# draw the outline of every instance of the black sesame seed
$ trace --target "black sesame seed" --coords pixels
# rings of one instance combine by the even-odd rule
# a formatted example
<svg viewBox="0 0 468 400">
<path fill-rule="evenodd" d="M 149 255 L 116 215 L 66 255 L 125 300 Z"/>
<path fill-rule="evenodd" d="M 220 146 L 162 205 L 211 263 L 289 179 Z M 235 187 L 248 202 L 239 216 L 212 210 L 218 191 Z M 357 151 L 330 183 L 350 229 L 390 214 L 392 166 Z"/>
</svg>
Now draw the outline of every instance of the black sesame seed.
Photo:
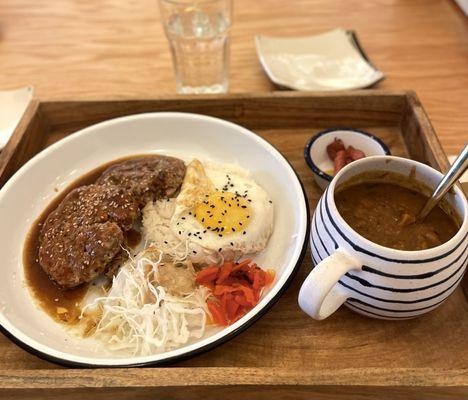
<svg viewBox="0 0 468 400">
<path fill-rule="evenodd" d="M 193 254 L 197 254 L 197 253 L 194 249 Z"/>
<path fill-rule="evenodd" d="M 222 248 L 219 248 L 218 251 L 221 252 L 222 250 Z"/>
<path fill-rule="evenodd" d="M 270 203 L 272 204 L 272 201 L 270 199 L 269 202 Z"/>
<path fill-rule="evenodd" d="M 218 234 L 219 237 L 223 237 L 223 235 L 222 234 Z"/>
<path fill-rule="evenodd" d="M 187 218 L 183 217 L 180 219 L 184 220 Z"/>
<path fill-rule="evenodd" d="M 163 242 L 166 244 L 168 244 L 168 242 L 166 241 Z"/>
<path fill-rule="evenodd" d="M 247 234 L 246 233 L 246 231 L 243 231 L 243 235 Z"/>
<path fill-rule="evenodd" d="M 232 232 L 235 232 L 235 229 L 233 228 L 231 228 Z"/>
<path fill-rule="evenodd" d="M 204 222 L 205 218 L 202 218 L 201 222 Z"/>
<path fill-rule="evenodd" d="M 230 245 L 233 246 L 234 245 L 233 242 L 230 242 Z"/>
<path fill-rule="evenodd" d="M 220 220 L 218 220 L 218 223 L 222 223 L 222 221 Z"/>
<path fill-rule="evenodd" d="M 240 207 L 244 209 L 248 207 L 244 205 L 242 205 L 242 206 Z"/>
<path fill-rule="evenodd" d="M 189 231 L 188 236 L 191 236 L 191 233 Z"/>
</svg>

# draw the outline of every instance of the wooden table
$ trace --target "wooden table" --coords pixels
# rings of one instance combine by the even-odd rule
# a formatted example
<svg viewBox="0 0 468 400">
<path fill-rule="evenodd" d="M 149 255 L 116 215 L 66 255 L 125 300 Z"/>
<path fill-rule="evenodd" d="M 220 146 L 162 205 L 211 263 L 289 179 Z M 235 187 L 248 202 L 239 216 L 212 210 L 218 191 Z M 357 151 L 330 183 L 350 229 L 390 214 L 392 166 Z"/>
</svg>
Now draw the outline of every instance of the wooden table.
<svg viewBox="0 0 468 400">
<path fill-rule="evenodd" d="M 377 88 L 413 89 L 418 93 L 439 135 L 447 153 L 456 153 L 468 139 L 468 20 L 451 0 L 388 0 L 370 1 L 348 0 L 294 0 L 290 1 L 256 0 L 235 0 L 234 24 L 232 31 L 231 92 L 271 91 L 275 89 L 262 70 L 256 55 L 253 38 L 257 34 L 284 36 L 310 35 L 337 27 L 355 29 L 369 57 L 388 76 Z M 33 84 L 37 97 L 49 99 L 78 98 L 122 98 L 151 97 L 174 93 L 175 86 L 170 54 L 160 21 L 157 0 L 126 1 L 122 0 L 50 0 L 46 1 L 18 0 L 2 0 L 0 10 L 0 90 Z"/>
</svg>

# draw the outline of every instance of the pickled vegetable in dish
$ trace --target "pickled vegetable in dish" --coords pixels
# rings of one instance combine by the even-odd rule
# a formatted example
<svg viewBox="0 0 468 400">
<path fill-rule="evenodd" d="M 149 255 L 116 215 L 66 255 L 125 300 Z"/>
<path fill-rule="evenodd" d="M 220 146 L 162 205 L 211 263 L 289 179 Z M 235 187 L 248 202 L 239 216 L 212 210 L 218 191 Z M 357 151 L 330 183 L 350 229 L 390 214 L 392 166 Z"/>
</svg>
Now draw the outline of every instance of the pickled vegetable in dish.
<svg viewBox="0 0 468 400">
<path fill-rule="evenodd" d="M 334 165 L 333 175 L 335 175 L 345 166 L 351 162 L 365 157 L 366 155 L 362 151 L 351 146 L 346 147 L 341 139 L 335 138 L 334 141 L 327 146 L 327 153 L 330 159 L 333 161 Z"/>
</svg>

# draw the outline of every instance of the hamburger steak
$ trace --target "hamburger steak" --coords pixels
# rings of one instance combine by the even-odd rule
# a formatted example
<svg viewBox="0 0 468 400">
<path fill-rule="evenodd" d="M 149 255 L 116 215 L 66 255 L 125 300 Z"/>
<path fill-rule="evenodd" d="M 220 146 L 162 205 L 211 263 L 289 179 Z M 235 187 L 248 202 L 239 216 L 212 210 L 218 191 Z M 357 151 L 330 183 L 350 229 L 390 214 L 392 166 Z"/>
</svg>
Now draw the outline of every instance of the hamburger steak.
<svg viewBox="0 0 468 400">
<path fill-rule="evenodd" d="M 39 241 L 39 262 L 42 268 L 54 282 L 65 288 L 70 288 L 89 281 L 115 267 L 114 260 L 122 259 L 124 232 L 130 230 L 138 217 L 141 209 L 147 202 L 174 195 L 180 187 L 185 174 L 185 166 L 182 160 L 170 157 L 156 155 L 134 158 L 118 163 L 108 168 L 94 184 L 82 186 L 73 190 L 66 196 L 55 210 L 49 214 L 41 230 Z"/>
<path fill-rule="evenodd" d="M 162 156 L 151 156 L 153 157 L 134 158 L 124 162 L 116 164 L 107 169 L 97 180 L 96 184 L 109 184 L 116 185 L 123 188 L 134 197 L 138 204 L 142 207 L 149 201 L 153 201 L 158 198 L 172 197 L 179 188 L 185 175 L 185 166 L 182 161 L 172 157 Z"/>
</svg>

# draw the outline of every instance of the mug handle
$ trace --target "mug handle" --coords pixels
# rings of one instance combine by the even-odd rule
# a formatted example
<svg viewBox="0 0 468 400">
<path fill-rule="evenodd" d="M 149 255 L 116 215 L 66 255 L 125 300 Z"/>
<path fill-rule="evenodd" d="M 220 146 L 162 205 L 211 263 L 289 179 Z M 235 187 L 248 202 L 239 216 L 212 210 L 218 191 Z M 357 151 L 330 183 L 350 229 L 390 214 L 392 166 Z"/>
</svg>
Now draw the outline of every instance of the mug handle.
<svg viewBox="0 0 468 400">
<path fill-rule="evenodd" d="M 349 296 L 347 290 L 336 283 L 344 274 L 351 270 L 361 270 L 362 266 L 361 262 L 342 249 L 338 249 L 332 254 L 324 259 L 313 268 L 303 283 L 300 290 L 298 300 L 300 308 L 306 313 L 316 320 L 323 320 L 333 313 L 346 301 Z"/>
</svg>

